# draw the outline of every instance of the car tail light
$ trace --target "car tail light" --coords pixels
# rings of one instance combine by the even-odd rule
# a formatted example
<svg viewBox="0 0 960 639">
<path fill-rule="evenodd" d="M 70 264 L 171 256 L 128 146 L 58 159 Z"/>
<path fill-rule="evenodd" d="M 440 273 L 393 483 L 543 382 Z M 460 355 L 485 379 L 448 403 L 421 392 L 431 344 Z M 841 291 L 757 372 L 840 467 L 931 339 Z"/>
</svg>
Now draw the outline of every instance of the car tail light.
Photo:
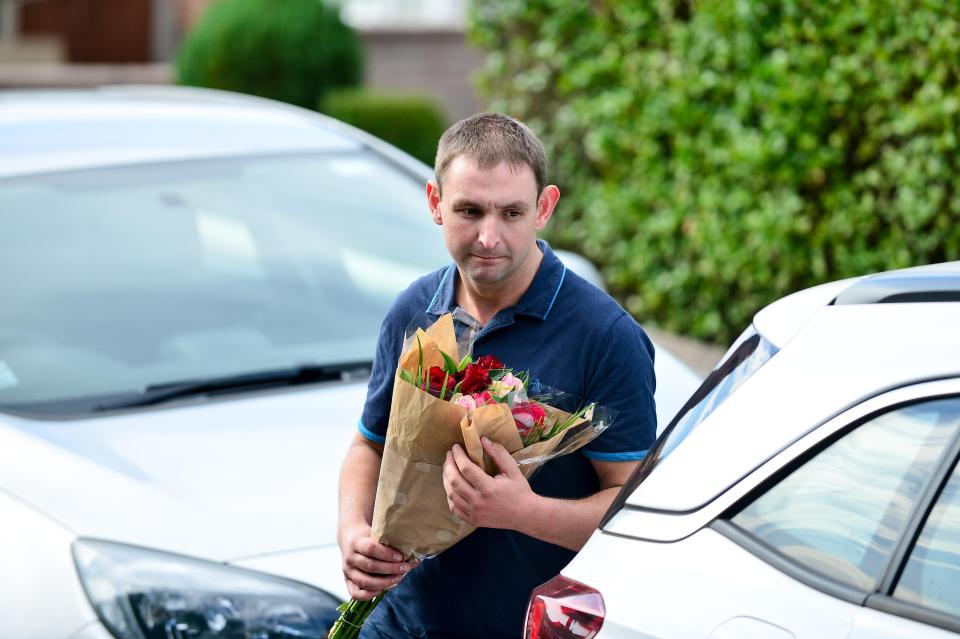
<svg viewBox="0 0 960 639">
<path fill-rule="evenodd" d="M 558 576 L 533 590 L 528 607 L 525 624 L 525 639 L 591 639 L 598 634 L 602 626 L 605 614 L 605 604 L 598 590 L 562 576 Z"/>
</svg>

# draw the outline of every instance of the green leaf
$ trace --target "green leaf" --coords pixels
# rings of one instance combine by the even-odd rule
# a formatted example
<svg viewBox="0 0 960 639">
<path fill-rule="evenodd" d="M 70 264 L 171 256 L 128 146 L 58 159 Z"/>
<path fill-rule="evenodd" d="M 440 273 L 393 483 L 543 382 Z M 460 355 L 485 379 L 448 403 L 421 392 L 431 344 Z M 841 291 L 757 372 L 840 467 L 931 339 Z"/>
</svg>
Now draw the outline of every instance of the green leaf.
<svg viewBox="0 0 960 639">
<path fill-rule="evenodd" d="M 464 370 L 467 366 L 473 362 L 471 355 L 467 353 L 461 361 L 457 367 L 457 372 Z"/>
<path fill-rule="evenodd" d="M 400 370 L 399 374 L 402 380 L 417 387 L 416 379 L 415 381 L 413 374 L 406 370 Z"/>
<path fill-rule="evenodd" d="M 418 360 L 417 381 L 417 385 L 420 386 L 425 383 L 425 375 L 423 369 L 423 351 L 421 342 L 418 334 L 417 333 L 416 338 L 418 349 Z"/>
<path fill-rule="evenodd" d="M 441 355 L 444 361 L 444 369 L 447 374 L 452 376 L 456 374 L 459 370 L 458 365 L 450 356 L 445 353 L 441 351 Z"/>
<path fill-rule="evenodd" d="M 444 377 L 444 381 L 441 390 L 440 395 L 440 399 L 444 401 L 448 382 L 451 379 L 449 375 Z"/>
</svg>

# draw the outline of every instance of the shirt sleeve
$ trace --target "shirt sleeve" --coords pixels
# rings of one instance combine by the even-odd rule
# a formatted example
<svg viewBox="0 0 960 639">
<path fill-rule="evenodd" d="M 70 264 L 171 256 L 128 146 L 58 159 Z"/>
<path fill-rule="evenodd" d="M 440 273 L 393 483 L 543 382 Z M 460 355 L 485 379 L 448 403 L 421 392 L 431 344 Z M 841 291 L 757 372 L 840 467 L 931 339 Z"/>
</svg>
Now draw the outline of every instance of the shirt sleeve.
<svg viewBox="0 0 960 639">
<path fill-rule="evenodd" d="M 360 433 L 369 440 L 381 444 L 385 443 L 397 364 L 402 346 L 404 328 L 399 321 L 399 304 L 395 304 L 385 318 L 380 329 L 369 382 L 366 400 L 358 427 Z"/>
<path fill-rule="evenodd" d="M 586 398 L 616 412 L 610 426 L 582 449 L 586 458 L 604 461 L 631 461 L 643 459 L 655 438 L 656 428 L 654 354 L 654 346 L 641 327 L 625 311 L 607 329 L 593 360 L 592 375 L 587 384 Z"/>
</svg>

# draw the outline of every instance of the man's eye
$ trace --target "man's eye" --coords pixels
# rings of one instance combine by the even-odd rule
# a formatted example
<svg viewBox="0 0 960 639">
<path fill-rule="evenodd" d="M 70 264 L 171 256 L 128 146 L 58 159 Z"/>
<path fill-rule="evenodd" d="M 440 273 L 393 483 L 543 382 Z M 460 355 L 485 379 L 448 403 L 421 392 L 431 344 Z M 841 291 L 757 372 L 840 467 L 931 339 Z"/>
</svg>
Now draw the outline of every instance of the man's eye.
<svg viewBox="0 0 960 639">
<path fill-rule="evenodd" d="M 512 210 L 504 212 L 506 213 L 504 214 L 508 217 L 514 218 L 522 216 L 522 212 L 517 210 Z"/>
<path fill-rule="evenodd" d="M 471 208 L 467 208 L 461 209 L 461 212 L 469 216 L 474 216 L 479 214 L 479 210 L 476 208 L 469 207 Z"/>
</svg>

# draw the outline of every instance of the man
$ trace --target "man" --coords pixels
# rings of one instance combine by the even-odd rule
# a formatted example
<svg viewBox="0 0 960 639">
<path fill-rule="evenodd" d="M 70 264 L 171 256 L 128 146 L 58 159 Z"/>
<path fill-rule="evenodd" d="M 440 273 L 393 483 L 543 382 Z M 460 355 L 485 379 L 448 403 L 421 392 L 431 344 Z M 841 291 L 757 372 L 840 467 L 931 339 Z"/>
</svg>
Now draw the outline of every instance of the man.
<svg viewBox="0 0 960 639">
<path fill-rule="evenodd" d="M 439 141 L 434 180 L 427 184 L 427 198 L 433 221 L 441 227 L 454 264 L 418 280 L 399 296 L 382 327 L 359 433 L 348 453 L 341 472 L 339 538 L 347 587 L 353 598 L 370 599 L 384 589 L 394 587 L 365 623 L 361 638 L 514 638 L 520 636 L 530 590 L 557 574 L 587 541 L 616 494 L 655 437 L 653 347 L 637 323 L 607 295 L 567 269 L 536 235 L 549 221 L 560 196 L 557 186 L 547 184 L 544 146 L 524 124 L 501 114 L 481 114 L 454 124 Z M 388 419 L 393 380 L 406 327 L 425 312 L 432 319 L 453 311 L 456 328 L 474 337 L 473 355 L 494 355 L 516 370 L 527 370 L 542 383 L 570 394 L 581 404 L 594 401 L 619 413 L 612 426 L 580 451 L 550 461 L 527 483 L 511 456 L 500 445 L 484 442 L 485 450 L 498 465 L 501 474 L 489 478 L 457 445 L 448 453 L 443 477 L 451 511 L 479 529 L 451 548 L 417 566 L 371 538 L 371 518 Z"/>
</svg>

